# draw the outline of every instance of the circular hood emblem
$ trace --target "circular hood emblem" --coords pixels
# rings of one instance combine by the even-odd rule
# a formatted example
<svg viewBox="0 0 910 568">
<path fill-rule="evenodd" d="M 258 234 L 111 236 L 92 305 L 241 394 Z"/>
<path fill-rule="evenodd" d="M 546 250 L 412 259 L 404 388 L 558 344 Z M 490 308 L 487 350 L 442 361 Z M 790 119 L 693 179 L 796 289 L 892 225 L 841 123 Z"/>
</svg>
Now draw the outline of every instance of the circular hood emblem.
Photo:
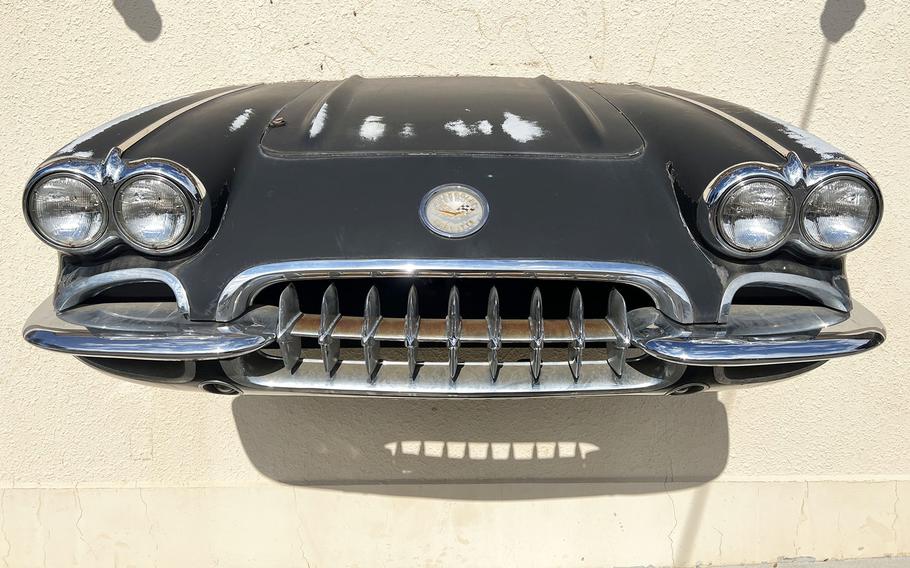
<svg viewBox="0 0 910 568">
<path fill-rule="evenodd" d="M 473 234 L 482 228 L 487 220 L 489 213 L 489 207 L 487 201 L 481 193 L 472 187 L 461 184 L 445 184 L 431 190 L 423 198 L 420 207 L 420 216 L 422 221 L 428 229 L 437 234 L 449 238 L 460 238 Z"/>
</svg>

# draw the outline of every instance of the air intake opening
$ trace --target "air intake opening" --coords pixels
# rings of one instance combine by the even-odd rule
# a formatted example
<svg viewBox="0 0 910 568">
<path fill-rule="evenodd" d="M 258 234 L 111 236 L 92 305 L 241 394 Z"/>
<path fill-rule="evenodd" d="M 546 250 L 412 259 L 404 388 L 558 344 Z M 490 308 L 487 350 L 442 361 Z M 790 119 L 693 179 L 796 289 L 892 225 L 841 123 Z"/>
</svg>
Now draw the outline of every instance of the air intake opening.
<svg viewBox="0 0 910 568">
<path fill-rule="evenodd" d="M 749 285 L 741 288 L 737 291 L 732 300 L 732 305 L 776 305 L 799 306 L 823 306 L 818 300 L 796 290 L 775 287 L 764 285 Z"/>
<path fill-rule="evenodd" d="M 107 303 L 142 302 L 175 302 L 176 298 L 172 289 L 167 285 L 161 282 L 130 282 L 102 290 L 82 302 L 82 304 L 89 305 Z"/>
</svg>

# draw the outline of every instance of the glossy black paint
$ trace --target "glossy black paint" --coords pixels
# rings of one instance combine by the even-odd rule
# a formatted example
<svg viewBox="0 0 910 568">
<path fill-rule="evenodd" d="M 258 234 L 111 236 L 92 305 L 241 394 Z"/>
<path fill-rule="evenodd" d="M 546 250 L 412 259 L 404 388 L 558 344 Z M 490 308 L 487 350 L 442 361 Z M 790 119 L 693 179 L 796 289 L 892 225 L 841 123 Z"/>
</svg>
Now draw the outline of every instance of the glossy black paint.
<svg viewBox="0 0 910 568">
<path fill-rule="evenodd" d="M 845 286 L 841 259 L 822 262 L 783 250 L 759 261 L 733 261 L 702 244 L 691 218 L 693 205 L 717 173 L 742 161 L 784 162 L 776 152 L 729 121 L 688 102 L 636 86 L 554 82 L 548 79 L 462 78 L 355 79 L 342 82 L 263 84 L 215 99 L 162 126 L 124 153 L 124 159 L 167 158 L 183 164 L 202 180 L 213 201 L 215 216 L 209 235 L 198 246 L 170 259 L 152 258 L 123 247 L 92 258 L 63 256 L 59 285 L 90 274 L 126 267 L 159 267 L 175 273 L 188 287 L 192 319 L 213 320 L 219 292 L 236 274 L 255 265 L 292 260 L 340 258 L 501 258 L 630 261 L 659 267 L 681 282 L 694 301 L 696 322 L 715 321 L 722 292 L 731 277 L 750 271 L 790 272 Z M 466 239 L 448 240 L 429 232 L 418 220 L 418 204 L 429 189 L 450 182 L 466 183 L 480 190 L 490 202 L 490 220 L 482 230 Z M 206 96 L 202 93 L 131 118 L 75 146 L 72 150 L 102 156 L 114 145 L 179 106 Z M 725 102 L 727 111 L 798 152 L 806 162 L 822 158 L 819 153 L 795 143 L 767 119 Z M 541 129 L 540 137 L 509 136 L 504 124 L 511 114 Z M 385 130 L 377 139 L 361 134 L 370 117 L 380 117 Z M 328 108 L 321 131 L 311 136 L 322 105 Z M 268 129 L 274 117 L 281 116 L 285 126 Z M 410 136 L 400 135 L 408 124 L 414 130 Z M 367 132 L 376 133 L 375 119 Z"/>
</svg>

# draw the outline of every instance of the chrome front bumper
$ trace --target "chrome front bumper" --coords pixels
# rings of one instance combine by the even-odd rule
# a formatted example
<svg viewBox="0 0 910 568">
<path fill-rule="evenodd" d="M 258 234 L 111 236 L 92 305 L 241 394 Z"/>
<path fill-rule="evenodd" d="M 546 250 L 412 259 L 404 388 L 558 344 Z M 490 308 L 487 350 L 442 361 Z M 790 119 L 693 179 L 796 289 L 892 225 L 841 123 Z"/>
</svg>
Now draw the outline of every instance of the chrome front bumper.
<svg viewBox="0 0 910 568">
<path fill-rule="evenodd" d="M 493 381 L 486 373 L 487 363 L 464 362 L 456 380 L 450 380 L 444 364 L 427 363 L 415 379 L 406 373 L 407 363 L 382 362 L 380 371 L 371 377 L 363 367 L 342 362 L 330 376 L 320 372 L 322 361 L 302 359 L 296 367 L 286 368 L 277 357 L 265 357 L 263 349 L 280 340 L 279 309 L 271 306 L 257 308 L 228 323 L 189 321 L 176 303 L 130 303 L 83 305 L 59 313 L 50 298 L 33 313 L 24 329 L 25 340 L 39 347 L 87 358 L 87 362 L 121 376 L 176 386 L 219 385 L 215 392 L 229 392 L 311 394 L 349 394 L 407 396 L 503 396 L 689 392 L 692 384 L 700 385 L 697 390 L 757 382 L 751 379 L 729 380 L 724 368 L 769 365 L 765 380 L 783 378 L 827 360 L 868 351 L 885 341 L 884 327 L 875 316 L 855 301 L 851 313 L 820 307 L 798 306 L 733 306 L 725 324 L 679 324 L 654 308 L 640 308 L 627 313 L 632 348 L 640 351 L 627 362 L 628 371 L 616 375 L 606 361 L 585 361 L 585 375 L 574 380 L 565 363 L 546 362 L 538 380 L 531 379 L 527 363 L 504 363 L 499 377 Z M 176 378 L 171 371 L 168 380 L 157 380 L 153 362 L 187 362 Z M 148 361 L 147 371 L 125 372 L 116 360 Z M 204 361 L 215 361 L 207 365 L 195 364 Z"/>
</svg>

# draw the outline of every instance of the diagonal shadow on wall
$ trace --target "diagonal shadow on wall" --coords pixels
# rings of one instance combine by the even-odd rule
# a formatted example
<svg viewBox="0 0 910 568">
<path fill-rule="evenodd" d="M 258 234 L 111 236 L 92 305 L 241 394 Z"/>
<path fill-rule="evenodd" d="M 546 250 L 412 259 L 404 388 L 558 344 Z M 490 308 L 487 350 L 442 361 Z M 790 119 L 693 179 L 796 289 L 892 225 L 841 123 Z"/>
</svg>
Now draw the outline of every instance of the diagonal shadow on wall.
<svg viewBox="0 0 910 568">
<path fill-rule="evenodd" d="M 857 21 L 866 8 L 865 0 L 827 0 L 820 18 L 820 26 L 826 41 L 821 49 L 809 90 L 800 124 L 802 128 L 808 127 L 813 113 L 832 45 L 838 42 L 855 27 Z"/>
<path fill-rule="evenodd" d="M 726 411 L 714 393 L 681 397 L 636 396 L 505 400 L 454 400 L 244 396 L 233 401 L 233 412 L 240 440 L 251 462 L 263 475 L 283 483 L 307 486 L 328 486 L 365 492 L 461 499 L 520 499 L 659 491 L 668 480 L 678 487 L 699 485 L 717 477 L 727 464 L 729 440 Z M 494 484 L 481 490 L 475 484 Z"/>
</svg>

